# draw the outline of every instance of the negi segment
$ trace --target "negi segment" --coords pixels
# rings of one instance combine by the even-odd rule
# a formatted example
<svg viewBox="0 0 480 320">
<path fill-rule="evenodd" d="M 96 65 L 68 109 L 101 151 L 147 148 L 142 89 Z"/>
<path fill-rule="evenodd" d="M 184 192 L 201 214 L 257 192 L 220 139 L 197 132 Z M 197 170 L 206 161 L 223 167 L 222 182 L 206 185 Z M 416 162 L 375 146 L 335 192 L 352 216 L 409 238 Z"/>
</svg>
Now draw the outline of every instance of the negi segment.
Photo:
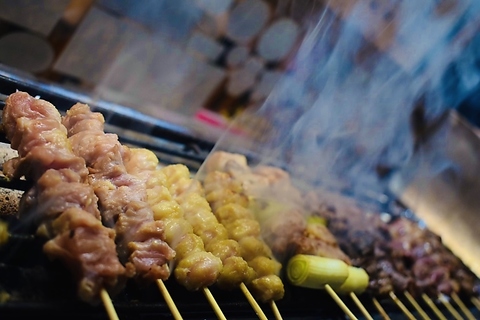
<svg viewBox="0 0 480 320">
<path fill-rule="evenodd" d="M 104 223 L 114 228 L 116 232 L 117 249 L 121 260 L 125 263 L 128 275 L 152 281 L 159 279 L 166 280 L 170 274 L 168 263 L 175 257 L 175 252 L 165 241 L 165 225 L 160 221 L 155 221 L 151 207 L 147 202 L 147 192 L 144 181 L 128 173 L 123 162 L 123 154 L 129 150 L 120 144 L 117 135 L 104 133 L 104 119 L 102 114 L 91 111 L 88 105 L 78 103 L 68 110 L 62 122 L 68 130 L 68 138 L 76 155 L 85 159 L 89 171 L 88 180 L 99 200 L 100 209 Z"/>
<path fill-rule="evenodd" d="M 18 92 L 9 96 L 3 111 L 2 124 L 4 132 L 12 147 L 18 150 L 18 156 L 4 163 L 4 175 L 13 179 L 24 176 L 35 183 L 32 189 L 24 193 L 19 211 L 22 216 L 28 215 L 36 221 L 39 233 L 49 238 L 42 249 L 49 257 L 60 260 L 68 266 L 78 281 L 78 294 L 82 300 L 90 302 L 99 302 L 99 290 L 121 286 L 125 270 L 118 258 L 114 241 L 115 232 L 102 225 L 97 205 L 97 199 L 91 187 L 86 183 L 88 172 L 83 159 L 75 155 L 67 138 L 67 130 L 61 123 L 61 116 L 55 107 L 47 101 L 36 99 L 23 92 Z"/>
</svg>

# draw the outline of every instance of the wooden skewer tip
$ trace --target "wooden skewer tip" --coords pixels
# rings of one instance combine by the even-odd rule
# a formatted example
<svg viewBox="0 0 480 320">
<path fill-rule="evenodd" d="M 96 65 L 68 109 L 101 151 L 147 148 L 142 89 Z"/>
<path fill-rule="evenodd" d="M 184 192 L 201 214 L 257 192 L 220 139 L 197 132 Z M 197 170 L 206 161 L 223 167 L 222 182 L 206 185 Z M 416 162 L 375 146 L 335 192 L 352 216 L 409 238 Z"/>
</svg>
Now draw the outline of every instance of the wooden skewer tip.
<svg viewBox="0 0 480 320">
<path fill-rule="evenodd" d="M 405 291 L 404 294 L 414 308 L 420 315 L 424 320 L 432 320 L 419 304 L 411 294 L 407 291 Z"/>
<path fill-rule="evenodd" d="M 157 285 L 169 308 L 172 315 L 175 320 L 181 320 L 183 319 L 176 306 L 176 305 L 170 295 L 163 281 L 159 279 L 157 281 Z"/>
<path fill-rule="evenodd" d="M 244 283 L 240 283 L 240 288 L 243 293 L 247 299 L 259 318 L 259 319 L 263 320 L 267 320 L 268 319 L 263 311 L 260 307 L 258 303 L 254 298 Z"/>
<path fill-rule="evenodd" d="M 116 311 L 112 301 L 108 293 L 103 287 L 100 292 L 100 296 L 103 304 L 107 312 L 108 316 L 110 320 L 119 320 L 119 318 Z"/>
<path fill-rule="evenodd" d="M 442 303 L 447 309 L 454 318 L 458 320 L 463 320 L 463 317 L 457 312 L 453 306 L 449 301 L 447 297 L 443 295 L 440 295 L 439 299 Z"/>
<path fill-rule="evenodd" d="M 389 295 L 394 302 L 409 319 L 413 320 L 417 319 L 414 316 L 403 303 L 395 294 L 392 290 L 391 292 L 390 290 Z"/>
<path fill-rule="evenodd" d="M 390 320 L 390 318 L 382 306 L 376 298 L 372 298 L 373 302 L 379 313 L 380 313 L 384 320 Z"/>
<path fill-rule="evenodd" d="M 216 315 L 219 320 L 226 320 L 226 318 L 223 313 L 217 302 L 213 296 L 209 288 L 205 287 L 203 289 L 204 294 L 212 307 Z"/>
<path fill-rule="evenodd" d="M 349 294 L 351 298 L 360 310 L 363 315 L 364 315 L 366 319 L 371 320 L 373 320 L 373 318 L 354 292 L 350 292 L 350 294 Z"/>
<path fill-rule="evenodd" d="M 475 320 L 475 318 L 474 316 L 466 306 L 457 294 L 458 293 L 453 292 L 451 295 L 452 298 L 465 316 L 468 320 Z"/>
<path fill-rule="evenodd" d="M 280 312 L 275 302 L 275 301 L 271 300 L 273 301 L 270 301 L 271 308 L 274 314 L 276 320 L 283 320 L 283 317 L 282 317 Z"/>
<path fill-rule="evenodd" d="M 330 285 L 326 284 L 325 287 L 325 289 L 337 304 L 344 312 L 350 319 L 354 320 L 358 319 L 351 311 L 341 299 L 336 292 L 332 289 Z"/>
</svg>

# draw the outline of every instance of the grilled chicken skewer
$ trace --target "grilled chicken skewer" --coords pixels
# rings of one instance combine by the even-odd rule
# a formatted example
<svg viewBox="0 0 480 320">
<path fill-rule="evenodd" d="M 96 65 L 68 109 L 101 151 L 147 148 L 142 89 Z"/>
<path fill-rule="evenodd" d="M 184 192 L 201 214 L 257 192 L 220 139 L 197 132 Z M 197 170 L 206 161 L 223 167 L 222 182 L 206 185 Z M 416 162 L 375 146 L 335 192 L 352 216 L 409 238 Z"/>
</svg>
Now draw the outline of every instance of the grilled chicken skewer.
<svg viewBox="0 0 480 320">
<path fill-rule="evenodd" d="M 164 222 L 166 226 L 166 241 L 177 253 L 173 268 L 175 277 L 178 282 L 189 290 L 196 290 L 203 289 L 218 318 L 224 319 L 223 313 L 207 288 L 217 281 L 223 266 L 222 261 L 211 253 L 205 251 L 203 240 L 193 232 L 193 228 L 188 221 L 184 218 L 182 209 L 172 197 L 166 185 L 166 176 L 158 167 L 158 158 L 154 153 L 146 149 L 134 148 L 124 152 L 124 160 L 127 171 L 145 182 L 147 190 L 147 202 L 151 205 L 155 219 Z"/>
<path fill-rule="evenodd" d="M 237 242 L 237 238 L 233 235 L 218 221 L 205 197 L 203 187 L 199 181 L 191 178 L 188 169 L 183 165 L 170 165 L 162 169 L 167 177 L 167 186 L 184 211 L 185 218 L 192 224 L 195 233 L 202 237 L 206 246 L 206 250 L 211 252 L 222 260 L 223 264 L 223 269 L 217 283 L 221 288 L 228 289 L 232 289 L 239 286 L 258 315 L 262 319 L 266 319 L 266 317 L 256 301 L 250 297 L 250 293 L 245 284 L 246 283 L 253 288 L 261 289 L 257 285 L 264 285 L 264 283 L 253 284 L 258 276 L 254 266 L 247 264 L 244 253 L 245 251 L 241 244 Z M 270 295 L 273 293 L 263 286 L 263 294 Z M 283 294 L 283 284 L 281 284 L 282 296 Z"/>
<path fill-rule="evenodd" d="M 123 162 L 122 155 L 125 151 L 116 134 L 105 134 L 104 129 L 104 117 L 99 113 L 91 112 L 90 108 L 84 104 L 78 103 L 68 110 L 62 121 L 68 131 L 68 139 L 72 147 L 74 154 L 84 159 L 89 170 L 88 181 L 98 198 L 104 224 L 114 228 L 117 234 L 116 241 L 119 255 L 124 262 L 129 276 L 135 276 L 141 279 L 153 281 L 159 279 L 166 280 L 170 274 L 168 263 L 175 257 L 175 251 L 165 242 L 164 225 L 161 221 L 155 221 L 150 205 L 146 201 L 147 194 L 144 182 L 128 173 Z"/>
<path fill-rule="evenodd" d="M 121 287 L 125 271 L 117 256 L 114 240 L 114 231 L 102 225 L 97 205 L 97 199 L 92 189 L 86 182 L 88 171 L 82 158 L 75 156 L 68 141 L 65 128 L 61 123 L 61 116 L 53 105 L 45 101 L 35 99 L 22 91 L 9 96 L 3 109 L 2 124 L 4 132 L 12 147 L 18 151 L 18 157 L 9 160 L 3 164 L 3 172 L 9 179 L 16 179 L 22 176 L 34 182 L 34 187 L 24 193 L 19 211 L 21 215 L 31 215 L 38 225 L 38 233 L 50 239 L 44 245 L 44 251 L 49 257 L 60 260 L 68 266 L 77 279 L 79 296 L 82 300 L 93 303 L 98 302 L 104 288 L 116 288 Z"/>
<path fill-rule="evenodd" d="M 284 293 L 283 283 L 278 276 L 282 265 L 274 258 L 270 249 L 260 236 L 260 225 L 253 214 L 248 207 L 248 199 L 243 195 L 235 191 L 235 186 L 232 185 L 233 181 L 229 176 L 219 172 L 213 172 L 205 178 L 204 182 L 206 198 L 209 202 L 216 217 L 226 228 L 230 236 L 239 243 L 243 257 L 253 269 L 257 276 L 248 285 L 255 297 L 264 302 L 281 299 Z M 225 192 L 229 194 L 223 194 Z"/>
</svg>

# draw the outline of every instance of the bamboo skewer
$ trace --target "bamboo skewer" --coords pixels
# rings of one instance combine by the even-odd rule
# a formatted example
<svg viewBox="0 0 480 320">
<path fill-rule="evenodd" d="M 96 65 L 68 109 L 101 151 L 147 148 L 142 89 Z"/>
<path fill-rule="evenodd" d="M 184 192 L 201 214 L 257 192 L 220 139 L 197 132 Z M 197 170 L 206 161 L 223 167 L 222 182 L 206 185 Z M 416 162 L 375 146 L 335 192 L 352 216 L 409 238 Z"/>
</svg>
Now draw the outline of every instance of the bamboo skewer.
<svg viewBox="0 0 480 320">
<path fill-rule="evenodd" d="M 432 310 L 435 314 L 440 320 L 448 320 L 438 308 L 432 300 L 424 293 L 423 292 L 422 297 L 423 299 Z"/>
<path fill-rule="evenodd" d="M 475 320 L 475 318 L 468 308 L 466 306 L 461 300 L 457 294 L 458 293 L 453 292 L 451 295 L 452 298 L 458 306 L 467 319 L 471 320 Z"/>
<path fill-rule="evenodd" d="M 391 298 L 395 303 L 409 319 L 413 320 L 417 319 L 414 316 L 403 303 L 395 294 L 392 290 L 391 292 L 390 290 L 389 295 Z"/>
<path fill-rule="evenodd" d="M 479 310 L 480 310 L 480 300 L 477 298 L 476 297 L 472 297 L 471 299 L 472 305 L 473 303 L 475 307 Z"/>
<path fill-rule="evenodd" d="M 271 307 L 272 310 L 276 320 L 283 320 L 283 317 L 282 317 L 276 304 L 275 301 L 272 300 L 270 303 Z"/>
<path fill-rule="evenodd" d="M 240 283 L 240 288 L 243 293 L 247 299 L 259 318 L 259 319 L 263 320 L 267 320 L 268 319 L 261 308 L 248 289 L 244 283 Z"/>
<path fill-rule="evenodd" d="M 373 302 L 379 313 L 380 313 L 384 320 L 390 320 L 390 318 L 381 305 L 376 298 L 372 298 Z"/>
<path fill-rule="evenodd" d="M 442 303 L 447 309 L 455 319 L 459 320 L 463 320 L 463 318 L 455 309 L 444 295 L 440 295 L 439 299 Z"/>
<path fill-rule="evenodd" d="M 369 320 L 373 320 L 373 318 L 365 307 L 354 292 L 350 292 L 350 296 L 361 312 L 365 317 L 365 318 Z"/>
<path fill-rule="evenodd" d="M 415 309 L 420 315 L 424 320 L 431 320 L 431 319 L 421 307 L 411 294 L 407 291 L 405 291 L 404 294 L 409 301 Z"/>
<path fill-rule="evenodd" d="M 100 296 L 104 306 L 106 310 L 110 320 L 119 320 L 119 318 L 116 311 L 112 301 L 107 291 L 103 288 L 102 288 L 100 292 Z"/>
<path fill-rule="evenodd" d="M 226 318 L 223 313 L 215 299 L 211 293 L 211 292 L 206 286 L 205 288 L 204 286 L 203 291 L 207 299 L 214 310 L 215 314 L 216 314 L 218 319 L 221 320 L 226 320 Z"/>
<path fill-rule="evenodd" d="M 157 283 L 157 284 L 161 293 L 165 300 L 171 312 L 174 319 L 177 320 L 181 320 L 183 319 L 178 310 L 166 287 L 165 286 L 164 282 L 158 278 Z"/>
<path fill-rule="evenodd" d="M 344 312 L 349 318 L 353 320 L 357 320 L 358 319 L 350 310 L 341 299 L 337 294 L 331 287 L 330 285 L 326 284 L 325 287 L 325 289 L 337 304 Z"/>
</svg>

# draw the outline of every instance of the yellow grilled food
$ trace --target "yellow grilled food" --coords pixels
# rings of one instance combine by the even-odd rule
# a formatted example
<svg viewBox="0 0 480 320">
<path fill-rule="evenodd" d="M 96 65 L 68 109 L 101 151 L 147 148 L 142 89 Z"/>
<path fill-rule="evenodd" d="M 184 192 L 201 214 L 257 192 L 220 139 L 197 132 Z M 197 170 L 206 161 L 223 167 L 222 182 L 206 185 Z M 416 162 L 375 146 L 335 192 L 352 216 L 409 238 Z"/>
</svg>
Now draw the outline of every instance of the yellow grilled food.
<svg viewBox="0 0 480 320">
<path fill-rule="evenodd" d="M 303 287 L 318 289 L 322 289 L 327 284 L 331 286 L 339 287 L 347 280 L 349 273 L 349 268 L 347 264 L 341 260 L 308 255 L 298 254 L 290 259 L 287 265 L 287 277 L 292 284 Z"/>
</svg>

